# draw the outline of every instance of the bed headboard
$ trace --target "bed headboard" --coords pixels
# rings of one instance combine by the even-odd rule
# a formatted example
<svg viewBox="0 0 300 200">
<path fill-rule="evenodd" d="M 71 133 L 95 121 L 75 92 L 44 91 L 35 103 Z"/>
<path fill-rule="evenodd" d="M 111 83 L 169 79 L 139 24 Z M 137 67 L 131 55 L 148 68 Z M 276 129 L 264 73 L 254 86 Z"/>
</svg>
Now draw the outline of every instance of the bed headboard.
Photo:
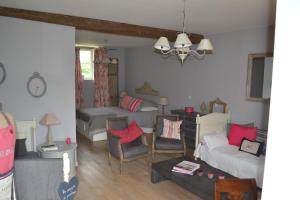
<svg viewBox="0 0 300 200">
<path fill-rule="evenodd" d="M 35 151 L 36 153 L 36 124 L 35 120 L 31 121 L 16 121 L 16 137 L 17 139 L 21 139 L 26 138 L 26 143 L 25 143 L 27 151 Z"/>
<path fill-rule="evenodd" d="M 200 141 L 201 138 L 206 135 L 215 132 L 226 131 L 227 125 L 230 121 L 230 115 L 227 113 L 211 113 L 206 115 L 199 117 L 201 116 L 197 115 L 196 120 L 197 127 L 196 128 L 196 141 L 195 145 L 197 146 Z"/>
<path fill-rule="evenodd" d="M 153 89 L 151 85 L 146 81 L 141 87 L 135 89 L 135 92 L 138 94 L 142 94 L 154 96 L 159 96 L 159 91 Z"/>
</svg>

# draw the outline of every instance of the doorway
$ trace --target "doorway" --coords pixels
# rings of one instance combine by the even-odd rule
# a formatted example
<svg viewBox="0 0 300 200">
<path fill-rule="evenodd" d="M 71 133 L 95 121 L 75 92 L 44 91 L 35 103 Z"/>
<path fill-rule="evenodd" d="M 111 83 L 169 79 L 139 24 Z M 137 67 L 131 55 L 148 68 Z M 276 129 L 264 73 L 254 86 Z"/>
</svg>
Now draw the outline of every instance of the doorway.
<svg viewBox="0 0 300 200">
<path fill-rule="evenodd" d="M 118 63 L 119 63 L 117 58 L 110 58 L 110 60 L 115 61 L 108 64 L 108 78 L 109 90 L 110 102 L 110 106 L 118 106 L 119 102 L 119 91 L 118 84 L 119 86 L 118 69 Z"/>
</svg>

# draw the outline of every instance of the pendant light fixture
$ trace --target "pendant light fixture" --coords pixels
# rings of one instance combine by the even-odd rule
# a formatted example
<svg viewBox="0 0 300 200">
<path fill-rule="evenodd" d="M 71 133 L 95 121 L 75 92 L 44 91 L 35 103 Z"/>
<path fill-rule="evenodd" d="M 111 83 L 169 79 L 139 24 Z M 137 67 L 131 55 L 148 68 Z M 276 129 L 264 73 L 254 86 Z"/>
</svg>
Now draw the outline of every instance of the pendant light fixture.
<svg viewBox="0 0 300 200">
<path fill-rule="evenodd" d="M 186 58 L 190 55 L 194 56 L 201 59 L 205 57 L 205 55 L 212 52 L 213 51 L 213 47 L 209 39 L 202 39 L 198 45 L 197 49 L 195 50 L 191 49 L 192 44 L 193 45 L 185 31 L 185 17 L 186 19 L 185 6 L 186 0 L 183 0 L 184 5 L 183 10 L 183 28 L 182 32 L 178 34 L 172 50 L 170 47 L 170 45 L 167 37 L 160 37 L 157 41 L 154 46 L 154 48 L 158 50 L 164 55 L 177 55 L 181 62 L 183 64 Z"/>
</svg>

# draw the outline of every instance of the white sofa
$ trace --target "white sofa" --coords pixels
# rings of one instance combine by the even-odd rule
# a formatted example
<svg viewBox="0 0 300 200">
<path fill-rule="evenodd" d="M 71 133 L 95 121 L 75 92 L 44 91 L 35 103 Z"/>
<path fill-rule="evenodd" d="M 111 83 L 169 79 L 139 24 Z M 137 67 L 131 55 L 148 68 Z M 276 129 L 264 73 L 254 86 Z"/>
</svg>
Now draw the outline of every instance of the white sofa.
<svg viewBox="0 0 300 200">
<path fill-rule="evenodd" d="M 239 147 L 231 145 L 227 145 L 219 146 L 210 150 L 208 148 L 205 144 L 199 146 L 200 159 L 212 166 L 230 174 L 239 178 L 255 178 L 258 187 L 262 188 L 264 171 L 265 156 L 263 155 L 258 157 L 245 152 L 239 151 Z"/>
<path fill-rule="evenodd" d="M 195 144 L 196 148 L 194 154 L 195 158 L 200 158 L 207 163 L 212 166 L 230 174 L 239 178 L 255 178 L 258 187 L 262 188 L 263 182 L 265 156 L 261 155 L 260 157 L 257 157 L 248 153 L 243 152 L 239 151 L 239 147 L 230 145 L 228 144 L 228 140 L 226 134 L 227 126 L 230 121 L 230 116 L 227 112 L 226 114 L 220 113 L 212 113 L 200 117 L 199 114 L 196 118 L 196 139 Z M 261 134 L 257 134 L 257 140 L 261 141 Z M 222 137 L 212 135 L 218 135 L 222 134 Z M 266 138 L 266 134 L 264 134 L 264 139 Z M 206 137 L 210 136 L 209 139 Z"/>
</svg>

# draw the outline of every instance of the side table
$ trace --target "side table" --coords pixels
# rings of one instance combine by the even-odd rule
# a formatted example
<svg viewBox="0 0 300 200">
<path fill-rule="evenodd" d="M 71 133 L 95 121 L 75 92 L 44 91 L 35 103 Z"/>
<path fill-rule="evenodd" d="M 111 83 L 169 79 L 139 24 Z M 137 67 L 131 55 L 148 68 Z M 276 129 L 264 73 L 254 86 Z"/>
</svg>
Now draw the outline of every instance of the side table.
<svg viewBox="0 0 300 200">
<path fill-rule="evenodd" d="M 77 163 L 76 152 L 77 146 L 75 143 L 67 144 L 63 141 L 56 141 L 54 143 L 58 148 L 57 150 L 45 151 L 40 147 L 46 144 L 43 144 L 37 146 L 37 151 L 40 157 L 43 158 L 62 158 L 64 153 L 68 153 L 70 161 L 70 177 L 72 177 L 76 175 L 76 161 Z"/>
</svg>

